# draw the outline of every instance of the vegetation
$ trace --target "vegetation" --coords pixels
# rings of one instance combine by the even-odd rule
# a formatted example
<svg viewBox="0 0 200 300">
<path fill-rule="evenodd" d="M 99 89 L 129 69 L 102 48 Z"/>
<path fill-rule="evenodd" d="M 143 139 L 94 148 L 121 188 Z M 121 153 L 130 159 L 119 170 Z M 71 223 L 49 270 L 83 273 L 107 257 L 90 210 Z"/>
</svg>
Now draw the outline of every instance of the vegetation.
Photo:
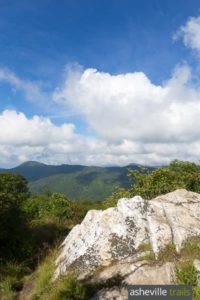
<svg viewBox="0 0 200 300">
<path fill-rule="evenodd" d="M 65 174 L 58 174 L 43 178 L 39 180 L 30 183 L 30 189 L 33 194 L 41 194 L 45 188 L 48 188 L 51 192 L 55 192 L 64 194 L 68 196 L 72 199 L 77 201 L 86 200 L 92 201 L 103 200 L 109 196 L 114 190 L 116 186 L 128 187 L 129 182 L 127 174 L 127 169 L 123 168 L 119 170 L 110 171 L 110 168 L 90 167 L 86 167 L 83 170 L 76 172 Z"/>
<path fill-rule="evenodd" d="M 189 263 L 191 264 L 185 264 L 187 265 L 180 267 L 182 268 L 177 269 L 177 278 L 178 284 L 180 284 L 184 285 L 184 284 L 188 285 L 197 286 L 197 271 L 193 263 Z"/>
<path fill-rule="evenodd" d="M 139 170 L 129 170 L 129 174 L 130 180 L 132 184 L 130 191 L 131 195 L 140 195 L 147 199 L 151 199 L 157 196 L 179 189 L 184 188 L 188 190 L 196 192 L 200 192 L 200 166 L 193 163 L 174 160 L 167 166 L 161 167 L 156 169 L 151 172 L 147 168 L 142 168 Z"/>
<path fill-rule="evenodd" d="M 122 280 L 121 276 L 116 276 L 106 281 L 95 283 L 88 283 L 83 281 L 81 282 L 76 279 L 77 278 L 76 274 L 71 273 L 66 276 L 61 276 L 57 281 L 52 282 L 53 270 L 53 263 L 55 256 L 51 253 L 41 264 L 38 268 L 35 274 L 34 288 L 33 288 L 31 300 L 87 300 L 95 294 L 99 290 L 103 288 L 107 288 L 115 286 L 120 284 Z"/>
<path fill-rule="evenodd" d="M 43 189 L 43 194 L 30 196 L 28 180 L 18 174 L 0 174 L 0 300 L 15 300 L 20 290 L 26 282 L 32 282 L 32 300 L 48 300 L 87 299 L 100 288 L 107 286 L 111 286 L 121 281 L 118 277 L 106 282 L 90 285 L 84 282 L 77 282 L 74 274 L 64 277 L 52 284 L 53 263 L 56 248 L 74 225 L 81 223 L 88 210 L 95 209 L 105 209 L 116 205 L 119 198 L 125 197 L 129 198 L 137 194 L 149 199 L 174 190 L 178 188 L 185 188 L 192 191 L 200 192 L 200 167 L 194 163 L 175 161 L 167 166 L 151 170 L 143 168 L 137 169 L 129 169 L 128 176 L 130 182 L 129 186 L 123 187 L 125 174 L 121 174 L 119 168 L 110 168 L 107 174 L 103 167 L 100 175 L 96 176 L 94 167 L 91 172 L 80 166 L 74 169 L 68 169 L 68 178 L 75 176 L 79 183 L 79 194 L 83 190 L 83 195 L 92 195 L 98 192 L 102 195 L 102 190 L 106 186 L 98 181 L 100 177 L 105 179 L 106 184 L 111 185 L 110 196 L 99 202 L 85 201 L 75 201 L 63 194 L 52 192 L 47 189 Z M 189 241 L 185 244 L 180 254 L 175 251 L 174 245 L 168 245 L 159 255 L 158 262 L 174 261 L 177 266 L 177 280 L 181 283 L 191 282 L 194 286 L 194 299 L 199 299 L 200 292 L 196 285 L 196 272 L 193 265 L 193 259 L 199 258 L 200 248 L 200 242 L 198 238 Z M 142 259 L 148 260 L 153 264 L 157 262 L 149 244 L 142 244 L 139 251 L 149 251 Z M 47 171 L 42 164 L 36 167 L 34 163 L 32 167 Z M 120 183 L 121 178 L 123 183 L 121 187 L 113 188 L 116 182 Z M 72 189 L 76 189 L 78 185 L 73 185 L 72 181 L 68 181 Z M 92 185 L 88 186 L 88 181 L 92 181 L 94 185 L 90 194 Z M 66 166 L 61 170 L 66 173 Z M 31 166 L 25 166 L 27 171 Z M 51 172 L 56 171 L 51 167 Z M 98 188 L 94 189 L 96 184 Z"/>
<path fill-rule="evenodd" d="M 129 187 L 129 180 L 127 174 L 127 167 L 99 167 L 75 165 L 65 165 L 53 166 L 35 162 L 26 162 L 15 168 L 7 170 L 0 169 L 0 173 L 5 171 L 11 173 L 23 175 L 29 182 L 29 187 L 32 194 L 42 195 L 47 188 L 52 193 L 61 193 L 73 200 L 84 201 L 82 200 L 93 201 L 104 200 L 114 192 L 116 186 L 127 188 Z M 138 165 L 130 165 L 130 169 L 138 169 Z"/>
<path fill-rule="evenodd" d="M 21 209 L 21 205 L 25 202 L 29 195 L 27 184 L 27 182 L 21 175 L 7 174 L 1 174 L 0 179 L 0 255 L 1 261 L 9 259 L 15 259 L 20 257 L 20 256 L 24 257 L 28 254 L 29 248 L 27 244 L 29 233 L 26 217 Z"/>
<path fill-rule="evenodd" d="M 50 252 L 60 243 L 74 225 L 81 222 L 89 209 L 99 209 L 103 208 L 103 204 L 99 202 L 74 202 L 65 196 L 57 193 L 52 194 L 47 190 L 44 194 L 30 197 L 27 180 L 20 175 L 14 174 L 0 174 L 0 299 L 5 300 L 14 300 L 22 287 L 28 275 L 34 272 L 38 265 L 36 280 L 33 276 L 29 279 L 34 281 L 35 297 L 39 299 L 39 295 L 43 293 L 52 275 L 53 266 Z"/>
</svg>

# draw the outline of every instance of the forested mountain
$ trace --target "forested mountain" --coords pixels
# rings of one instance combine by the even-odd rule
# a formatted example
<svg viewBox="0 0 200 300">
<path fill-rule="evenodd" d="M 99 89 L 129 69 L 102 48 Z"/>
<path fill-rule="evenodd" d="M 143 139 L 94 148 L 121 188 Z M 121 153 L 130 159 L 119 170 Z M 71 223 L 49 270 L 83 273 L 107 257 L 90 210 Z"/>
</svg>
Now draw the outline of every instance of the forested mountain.
<svg viewBox="0 0 200 300">
<path fill-rule="evenodd" d="M 8 169 L 1 169 L 0 172 L 18 173 L 24 176 L 28 180 L 31 193 L 36 194 L 46 191 L 62 193 L 68 196 L 72 199 L 81 200 L 103 200 L 112 194 L 116 187 L 122 187 L 127 188 L 129 187 L 128 168 L 136 170 L 141 166 L 134 164 L 123 167 L 100 167 L 76 165 L 67 165 L 65 164 L 56 166 L 54 165 L 48 165 L 33 161 L 28 161 L 14 168 Z M 153 169 L 150 166 L 149 169 Z"/>
</svg>

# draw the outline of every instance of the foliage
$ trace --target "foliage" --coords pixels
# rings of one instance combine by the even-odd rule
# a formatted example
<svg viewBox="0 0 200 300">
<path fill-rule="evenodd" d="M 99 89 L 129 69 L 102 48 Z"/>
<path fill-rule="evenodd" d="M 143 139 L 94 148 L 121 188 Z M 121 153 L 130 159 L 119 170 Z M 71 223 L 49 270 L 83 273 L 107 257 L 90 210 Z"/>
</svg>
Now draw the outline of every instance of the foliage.
<svg viewBox="0 0 200 300">
<path fill-rule="evenodd" d="M 103 209 L 105 208 L 102 202 L 99 201 L 97 202 L 86 201 L 76 202 L 74 200 L 73 205 L 73 209 L 74 213 L 72 219 L 71 217 L 71 222 L 72 226 L 77 225 L 75 224 L 80 224 L 86 215 L 89 210 L 93 210 L 97 209 L 98 210 Z"/>
<path fill-rule="evenodd" d="M 28 268 L 15 262 L 8 262 L 0 265 L 0 299 L 3 300 L 12 300 L 16 299 L 17 293 L 22 287 L 23 283 L 22 278 L 24 275 L 28 274 L 29 270 Z"/>
<path fill-rule="evenodd" d="M 72 217 L 74 213 L 72 207 L 72 203 L 66 196 L 56 193 L 54 193 L 49 196 L 45 195 L 40 196 L 36 196 L 28 199 L 24 204 L 23 208 L 26 213 L 28 214 L 30 219 L 55 218 L 56 218 L 60 220 L 63 219 L 68 219 Z"/>
<path fill-rule="evenodd" d="M 184 188 L 196 192 L 200 192 L 200 167 L 193 163 L 174 160 L 167 166 L 161 167 L 156 169 L 151 172 L 145 168 L 141 168 L 141 170 L 129 170 L 129 177 L 132 183 L 131 190 L 130 190 L 132 195 L 140 195 L 147 199 L 151 199 L 159 195 L 167 193 L 173 191 L 177 189 Z"/>
<path fill-rule="evenodd" d="M 100 281 L 96 283 L 89 283 L 82 281 L 82 282 L 77 280 L 77 276 L 72 273 L 61 277 L 54 282 L 50 280 L 44 285 L 40 292 L 36 294 L 35 290 L 33 295 L 32 300 L 89 300 L 95 293 L 104 288 L 110 288 L 114 286 L 119 286 L 122 281 L 122 277 L 118 275 L 112 278 L 105 281 Z M 37 279 L 37 281 L 41 281 L 40 280 L 41 273 Z"/>
<path fill-rule="evenodd" d="M 193 263 L 191 263 L 189 264 L 184 265 L 180 268 L 178 268 L 176 273 L 177 279 L 177 283 L 179 284 L 197 286 L 197 271 Z"/>
<path fill-rule="evenodd" d="M 21 203 L 29 197 L 28 181 L 22 176 L 18 174 L 2 173 L 4 174 L 0 174 L 0 192 L 11 197 L 15 203 L 19 204 Z"/>
<path fill-rule="evenodd" d="M 127 189 L 118 187 L 107 200 L 103 202 L 105 208 L 113 207 L 116 206 L 117 203 L 120 198 L 130 198 L 131 196 L 131 192 L 128 190 Z"/>
<path fill-rule="evenodd" d="M 65 174 L 61 173 L 38 179 L 29 183 L 29 186 L 32 194 L 42 194 L 45 188 L 49 188 L 50 192 L 57 192 L 69 196 L 69 198 L 75 201 L 102 201 L 111 195 L 114 191 L 116 186 L 124 187 L 125 188 L 129 187 L 129 180 L 127 174 L 127 167 L 115 168 L 85 167 L 81 170 L 76 170 Z"/>
<path fill-rule="evenodd" d="M 192 289 L 192 299 L 195 300 L 199 300 L 200 298 L 200 287 L 198 286 L 194 286 Z"/>
<path fill-rule="evenodd" d="M 46 300 L 89 299 L 97 290 L 107 286 L 111 286 L 117 282 L 115 279 L 105 282 L 91 285 L 84 283 L 77 282 L 75 275 L 62 278 L 53 284 L 51 280 L 53 272 L 53 255 L 48 256 L 44 259 L 49 250 L 62 240 L 68 233 L 71 228 L 82 221 L 88 211 L 92 209 L 105 209 L 109 207 L 115 206 L 119 198 L 125 197 L 129 198 L 137 194 L 149 199 L 161 194 L 169 192 L 179 188 L 185 188 L 193 191 L 200 192 L 200 167 L 192 163 L 177 161 L 173 161 L 169 166 L 161 167 L 151 172 L 147 169 L 143 168 L 139 170 L 129 170 L 129 176 L 131 183 L 131 188 L 127 189 L 119 187 L 113 193 L 105 202 L 96 202 L 86 201 L 78 202 L 72 201 L 66 196 L 56 193 L 51 194 L 47 191 L 41 195 L 29 197 L 27 182 L 22 176 L 10 174 L 0 174 L 0 252 L 2 269 L 0 267 L 0 298 L 4 300 L 14 300 L 17 294 L 18 290 L 22 288 L 23 281 L 22 278 L 26 273 L 19 262 L 24 261 L 34 271 L 39 262 L 35 277 L 31 279 L 34 283 L 34 299 Z M 169 261 L 178 262 L 177 274 L 179 282 L 189 282 L 196 283 L 195 271 L 192 263 L 195 258 L 199 258 L 200 248 L 200 241 L 196 238 L 186 242 L 182 249 L 180 254 L 177 254 L 173 245 L 168 245 L 160 252 L 157 262 L 149 244 L 143 244 L 139 250 L 149 252 L 141 259 L 146 259 L 152 264 Z M 92 175 L 86 172 L 78 175 L 79 184 L 84 182 L 84 196 L 88 193 L 87 179 L 89 178 L 97 185 L 100 193 L 104 187 L 103 181 L 98 179 L 95 174 L 96 170 L 94 169 Z M 107 183 L 112 182 L 116 175 L 114 171 L 111 177 L 107 177 Z M 200 293 L 197 287 L 194 290 L 197 300 Z M 71 188 L 74 189 L 76 186 L 72 184 Z M 94 188 L 91 192 L 95 192 Z"/>
<path fill-rule="evenodd" d="M 21 208 L 22 203 L 24 203 L 27 198 L 29 194 L 26 179 L 20 175 L 8 174 L 0 174 L 0 246 L 0 254 L 1 260 L 18 258 L 28 255 L 29 250 L 27 246 L 27 243 L 29 239 L 29 232 L 26 217 L 24 213 Z"/>
</svg>

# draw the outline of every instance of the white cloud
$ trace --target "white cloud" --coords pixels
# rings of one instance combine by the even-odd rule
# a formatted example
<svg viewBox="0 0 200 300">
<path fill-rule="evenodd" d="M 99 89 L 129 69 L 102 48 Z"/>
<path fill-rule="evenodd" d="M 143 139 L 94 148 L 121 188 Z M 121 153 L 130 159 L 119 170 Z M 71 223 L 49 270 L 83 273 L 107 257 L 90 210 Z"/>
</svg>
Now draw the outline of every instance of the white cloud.
<svg viewBox="0 0 200 300">
<path fill-rule="evenodd" d="M 136 72 L 114 75 L 104 72 L 100 72 L 95 69 L 69 68 L 62 86 L 56 89 L 53 95 L 54 102 L 66 105 L 66 112 L 80 115 L 92 131 L 96 133 L 96 138 L 78 134 L 74 125 L 67 123 L 57 126 L 50 119 L 37 116 L 28 119 L 25 114 L 7 110 L 0 113 L 0 127 L 4 129 L 0 131 L 0 166 L 9 166 L 28 160 L 38 160 L 46 163 L 59 164 L 64 163 L 94 165 L 126 165 L 130 163 L 138 163 L 148 165 L 159 165 L 164 164 L 175 158 L 199 162 L 200 144 L 200 83 L 192 86 L 192 71 L 187 64 L 177 66 L 169 79 L 162 84 L 156 85 L 142 72 Z M 14 74 L 6 70 L 0 69 L 0 80 L 8 83 L 17 89 L 22 90 L 29 101 L 42 100 L 45 96 L 38 85 L 25 80 L 21 80 Z M 200 17 L 189 19 L 185 26 L 181 27 L 175 38 L 182 37 L 185 45 L 196 51 L 200 51 Z"/>
<path fill-rule="evenodd" d="M 21 79 L 15 74 L 9 70 L 8 69 L 0 68 L 0 82 L 4 82 L 10 85 L 17 90 L 19 90 L 23 92 L 25 96 L 26 100 L 30 101 L 31 102 L 36 102 L 40 104 L 47 101 L 47 96 L 42 90 L 39 84 L 38 83 L 34 83 L 30 81 Z"/>
<path fill-rule="evenodd" d="M 154 85 L 143 72 L 114 75 L 97 71 L 93 69 L 82 70 L 78 69 L 68 72 L 67 77 L 62 87 L 56 90 L 53 98 L 57 101 L 61 101 L 76 113 L 81 114 L 92 129 L 96 131 L 96 138 L 91 138 L 85 135 L 77 134 L 75 125 L 68 123 L 57 126 L 48 118 L 36 116 L 28 118 L 22 113 L 6 110 L 0 114 L 0 127 L 4 129 L 0 131 L 0 166 L 11 166 L 27 160 L 38 160 L 46 163 L 59 164 L 64 163 L 94 165 L 126 165 L 130 163 L 135 163 L 155 165 L 166 163 L 175 158 L 198 161 L 200 150 L 200 92 L 199 88 L 190 86 L 191 72 L 187 65 L 177 67 L 169 80 L 161 85 Z"/>
<path fill-rule="evenodd" d="M 42 146 L 51 143 L 56 143 L 66 139 L 70 141 L 70 140 L 74 138 L 74 124 L 63 124 L 62 126 L 58 127 L 52 124 L 52 123 L 48 118 L 44 118 L 36 116 L 28 120 L 23 113 L 18 113 L 14 111 L 5 110 L 0 116 L 0 128 L 4 128 L 3 129 L 0 134 L 0 144 L 5 145 L 9 144 L 16 145 Z"/>
<path fill-rule="evenodd" d="M 174 39 L 183 38 L 184 45 L 194 50 L 199 52 L 200 50 L 200 17 L 191 17 L 184 26 L 181 26 L 177 33 L 174 35 Z"/>
<path fill-rule="evenodd" d="M 64 101 L 66 105 L 84 116 L 91 127 L 96 131 L 97 135 L 109 142 L 121 143 L 124 139 L 146 143 L 192 142 L 200 139 L 200 135 L 199 131 L 200 125 L 200 89 L 189 86 L 188 82 L 191 76 L 189 66 L 179 66 L 175 70 L 170 80 L 162 85 L 156 85 L 151 82 L 144 73 L 140 72 L 116 75 L 100 72 L 94 69 L 88 69 L 84 71 L 72 72 L 68 74 L 63 86 L 55 92 L 54 97 L 55 101 Z"/>
<path fill-rule="evenodd" d="M 47 118 L 35 116 L 29 119 L 22 113 L 18 113 L 15 111 L 4 110 L 0 115 L 0 128 L 3 128 L 0 132 L 0 143 L 1 165 L 9 165 L 14 162 L 19 162 L 31 159 L 46 159 L 45 157 L 49 155 L 51 151 L 51 147 L 59 147 L 59 143 L 63 143 L 63 146 L 68 146 L 65 152 L 66 154 L 71 151 L 70 149 L 70 145 L 77 144 L 79 137 L 75 132 L 75 126 L 72 124 L 64 124 L 60 126 L 55 125 Z M 54 160 L 55 151 L 53 151 L 52 156 L 52 160 Z"/>
<path fill-rule="evenodd" d="M 56 164 L 66 163 L 71 164 L 100 165 L 126 165 L 132 162 L 143 164 L 156 164 L 167 163 L 173 158 L 178 157 L 184 159 L 198 160 L 200 145 L 198 142 L 186 143 L 145 143 L 141 141 L 132 141 L 129 139 L 124 139 L 118 143 L 101 139 L 92 139 L 76 133 L 74 125 L 70 124 L 65 124 L 58 126 L 54 125 L 48 118 L 43 118 L 38 116 L 28 119 L 24 114 L 6 110 L 0 114 L 0 127 L 4 129 L 0 131 L 0 165 L 3 167 L 13 166 L 13 164 L 18 164 L 28 160 L 35 160 L 47 163 Z"/>
</svg>

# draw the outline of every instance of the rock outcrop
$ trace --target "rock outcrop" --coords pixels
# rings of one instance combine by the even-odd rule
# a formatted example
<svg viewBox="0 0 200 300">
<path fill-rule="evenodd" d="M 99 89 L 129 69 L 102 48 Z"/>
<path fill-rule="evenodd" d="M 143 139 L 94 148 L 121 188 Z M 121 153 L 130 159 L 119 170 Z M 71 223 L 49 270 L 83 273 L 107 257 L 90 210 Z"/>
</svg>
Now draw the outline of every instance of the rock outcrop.
<svg viewBox="0 0 200 300">
<path fill-rule="evenodd" d="M 56 261 L 56 266 L 55 279 L 61 274 L 66 274 L 72 270 L 77 272 L 80 279 L 88 278 L 97 274 L 99 279 L 107 279 L 113 277 L 118 273 L 124 277 L 124 283 L 129 284 L 135 284 L 139 283 L 148 284 L 154 283 L 169 284 L 173 282 L 173 266 L 169 263 L 162 266 L 158 266 L 154 269 L 141 259 L 148 251 L 143 249 L 145 244 L 149 246 L 156 256 L 166 245 L 173 243 L 176 247 L 176 251 L 179 252 L 184 242 L 188 239 L 195 236 L 200 236 L 200 195 L 195 193 L 184 190 L 178 190 L 148 201 L 138 196 L 130 199 L 124 198 L 118 201 L 117 207 L 107 209 L 103 211 L 92 210 L 88 212 L 82 223 L 74 227 L 61 245 L 61 251 L 59 256 Z M 160 282 L 155 274 L 159 274 Z M 152 281 L 154 277 L 156 280 Z"/>
</svg>

